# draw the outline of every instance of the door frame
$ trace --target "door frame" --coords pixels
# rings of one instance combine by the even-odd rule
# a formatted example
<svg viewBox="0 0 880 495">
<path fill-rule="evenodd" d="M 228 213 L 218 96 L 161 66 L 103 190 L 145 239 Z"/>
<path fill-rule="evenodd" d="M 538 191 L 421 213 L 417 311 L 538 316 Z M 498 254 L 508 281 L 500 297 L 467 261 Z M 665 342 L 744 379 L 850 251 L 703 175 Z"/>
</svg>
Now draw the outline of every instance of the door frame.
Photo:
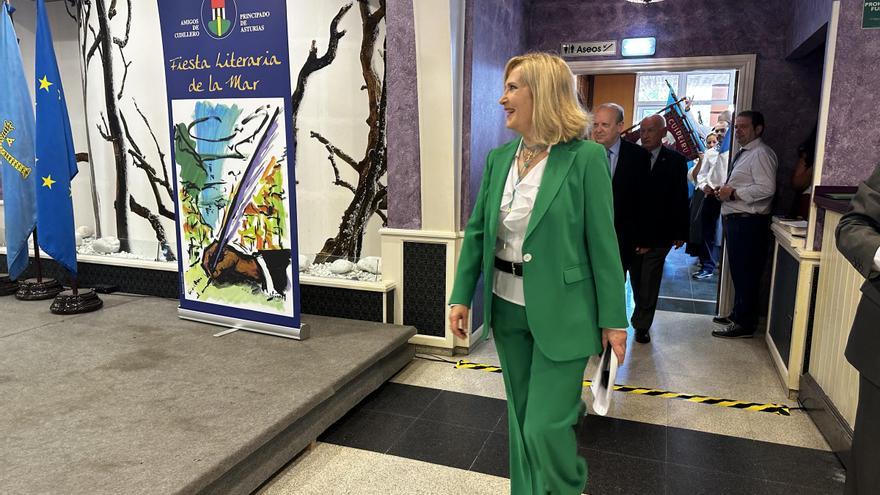
<svg viewBox="0 0 880 495">
<path fill-rule="evenodd" d="M 743 54 L 741 55 L 664 58 L 648 59 L 618 59 L 582 61 L 578 60 L 566 60 L 575 76 L 584 75 L 615 74 L 641 72 L 681 71 L 723 69 L 728 70 L 732 69 L 737 71 L 736 95 L 734 103 L 736 113 L 752 108 L 757 54 Z M 722 256 L 723 262 L 721 268 L 717 308 L 719 316 L 729 314 L 733 306 L 733 286 L 729 273 L 726 252 Z"/>
</svg>

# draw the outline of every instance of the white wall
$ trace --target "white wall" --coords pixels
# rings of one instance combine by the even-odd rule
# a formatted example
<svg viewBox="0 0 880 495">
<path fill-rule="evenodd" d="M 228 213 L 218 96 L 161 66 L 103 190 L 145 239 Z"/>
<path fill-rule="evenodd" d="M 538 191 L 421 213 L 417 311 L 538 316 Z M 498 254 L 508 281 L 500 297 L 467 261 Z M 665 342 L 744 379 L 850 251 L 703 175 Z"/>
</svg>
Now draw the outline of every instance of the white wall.
<svg viewBox="0 0 880 495">
<path fill-rule="evenodd" d="M 335 236 L 342 214 L 352 198 L 351 192 L 333 184 L 334 176 L 324 146 L 309 137 L 309 131 L 317 131 L 358 161 L 364 156 L 369 127 L 365 123 L 369 111 L 360 66 L 361 19 L 356 2 L 340 24 L 339 29 L 348 31 L 340 42 L 336 60 L 329 66 L 311 75 L 300 112 L 299 147 L 297 151 L 297 201 L 300 253 L 316 253 L 326 239 Z M 53 32 L 56 52 L 66 95 L 76 151 L 88 152 L 87 124 L 91 142 L 91 164 L 80 164 L 80 171 L 72 186 L 76 225 L 95 225 L 88 166 L 95 167 L 101 226 L 104 235 L 116 235 L 114 202 L 116 185 L 113 149 L 99 134 L 96 127 L 105 111 L 103 75 L 97 54 L 89 67 L 88 112 L 84 109 L 77 23 L 67 15 L 63 2 L 49 2 L 47 7 Z M 120 108 L 126 116 L 134 139 L 158 168 L 158 154 L 149 132 L 135 110 L 134 99 L 147 117 L 170 167 L 170 146 L 161 36 L 156 2 L 134 1 L 130 42 L 125 50 L 126 59 L 131 63 Z M 330 22 L 346 0 L 288 1 L 288 12 L 291 76 L 293 86 L 312 40 L 317 38 L 320 55 L 326 50 Z M 33 75 L 34 53 L 35 5 L 32 1 L 16 2 L 15 24 L 21 43 L 25 73 Z M 130 212 L 128 222 L 132 251 L 149 256 L 155 255 L 156 243 L 154 231 L 146 221 Z M 140 203 L 157 213 L 156 204 L 144 171 L 130 167 L 128 181 L 130 191 Z M 364 241 L 363 256 L 380 254 L 379 217 L 373 216 Z M 384 20 L 376 44 L 375 67 L 380 79 L 384 79 L 384 64 L 379 52 L 384 51 Z M 122 36 L 126 18 L 123 10 L 110 24 L 114 35 Z M 176 252 L 176 230 L 173 221 L 162 219 L 172 249 Z M 358 175 L 340 161 L 342 178 L 355 185 Z M 122 76 L 121 64 L 117 61 L 117 88 Z M 173 209 L 172 199 L 163 194 L 166 207 Z M 91 23 L 97 31 L 97 20 L 93 14 Z M 375 10 L 379 2 L 372 1 L 371 10 Z"/>
</svg>

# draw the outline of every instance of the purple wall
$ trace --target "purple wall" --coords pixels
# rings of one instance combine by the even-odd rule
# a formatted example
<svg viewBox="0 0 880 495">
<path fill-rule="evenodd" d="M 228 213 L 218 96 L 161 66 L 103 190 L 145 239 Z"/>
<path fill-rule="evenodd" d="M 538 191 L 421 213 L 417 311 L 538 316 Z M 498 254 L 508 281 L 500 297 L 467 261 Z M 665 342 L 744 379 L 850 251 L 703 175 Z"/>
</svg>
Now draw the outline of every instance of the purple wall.
<svg viewBox="0 0 880 495">
<path fill-rule="evenodd" d="M 503 73 L 506 62 L 511 57 L 524 52 L 527 31 L 526 16 L 528 0 L 480 0 L 466 2 L 464 80 L 463 96 L 462 163 L 462 189 L 461 221 L 463 226 L 470 215 L 480 184 L 487 154 L 492 149 L 513 138 L 515 134 L 505 128 L 503 111 L 498 102 L 503 86 Z"/>
<path fill-rule="evenodd" d="M 407 229 L 419 229 L 421 225 L 421 195 L 418 95 L 413 8 L 413 0 L 386 0 L 386 71 L 385 80 L 387 95 L 387 172 L 388 227 Z"/>
<path fill-rule="evenodd" d="M 757 64 L 753 108 L 763 112 L 767 120 L 765 140 L 778 154 L 780 161 L 778 184 L 781 196 L 776 210 L 784 211 L 788 208 L 792 195 L 788 188 L 789 178 L 796 162 L 795 149 L 810 133 L 817 120 L 821 79 L 821 65 L 786 61 L 786 34 L 791 24 L 790 0 L 742 0 L 735 2 L 684 0 L 665 2 L 646 6 L 622 1 L 588 0 L 542 0 L 534 3 L 529 14 L 530 21 L 528 41 L 529 49 L 558 52 L 561 42 L 619 39 L 626 37 L 653 36 L 658 40 L 656 58 L 746 54 L 757 54 Z"/>
<path fill-rule="evenodd" d="M 830 21 L 833 0 L 800 0 L 791 3 L 790 12 L 791 21 L 788 31 L 786 49 L 787 54 L 797 51 L 803 45 L 811 45 L 816 41 L 815 36 L 820 29 Z"/>
<path fill-rule="evenodd" d="M 880 29 L 862 30 L 863 1 L 858 0 L 842 0 L 831 91 L 830 111 L 826 141 L 825 159 L 823 169 L 822 185 L 855 185 L 869 176 L 876 165 L 880 164 L 880 135 L 875 131 L 880 101 L 880 85 L 877 80 L 877 62 L 880 58 Z"/>
</svg>

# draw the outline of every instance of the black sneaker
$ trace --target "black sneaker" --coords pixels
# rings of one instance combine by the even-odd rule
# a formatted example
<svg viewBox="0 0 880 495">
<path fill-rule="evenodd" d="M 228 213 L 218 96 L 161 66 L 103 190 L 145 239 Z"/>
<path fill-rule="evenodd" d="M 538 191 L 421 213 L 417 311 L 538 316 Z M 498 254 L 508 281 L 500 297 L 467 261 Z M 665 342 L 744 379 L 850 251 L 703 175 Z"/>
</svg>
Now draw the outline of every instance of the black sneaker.
<svg viewBox="0 0 880 495">
<path fill-rule="evenodd" d="M 712 336 L 722 338 L 727 338 L 731 339 L 736 338 L 752 338 L 754 334 L 754 329 L 748 329 L 736 323 L 733 323 L 722 330 L 717 330 L 712 332 Z"/>
<path fill-rule="evenodd" d="M 635 341 L 639 343 L 645 344 L 651 341 L 649 333 L 649 329 L 635 329 Z"/>
<path fill-rule="evenodd" d="M 713 323 L 726 326 L 730 326 L 733 322 L 729 317 L 725 317 L 717 316 L 712 319 Z"/>
</svg>

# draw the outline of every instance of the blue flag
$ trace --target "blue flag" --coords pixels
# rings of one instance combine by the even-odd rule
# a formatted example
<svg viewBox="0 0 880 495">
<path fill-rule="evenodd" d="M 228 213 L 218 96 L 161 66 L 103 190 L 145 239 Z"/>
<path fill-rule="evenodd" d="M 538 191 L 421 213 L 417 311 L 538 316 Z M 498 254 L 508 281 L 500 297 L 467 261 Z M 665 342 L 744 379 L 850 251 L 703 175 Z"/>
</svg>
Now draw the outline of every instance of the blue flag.
<svg viewBox="0 0 880 495">
<path fill-rule="evenodd" d="M 729 152 L 731 145 L 731 137 L 733 133 L 733 129 L 728 129 L 723 138 L 721 144 L 719 148 L 719 153 Z"/>
<path fill-rule="evenodd" d="M 8 3 L 0 6 L 0 21 L 2 28 L 0 35 L 0 63 L 4 69 L 4 75 L 0 79 L 0 143 L 0 170 L 2 181 L 5 216 L 5 231 L 7 247 L 7 262 L 10 277 L 17 280 L 27 268 L 29 257 L 27 243 L 36 223 L 35 194 L 34 113 L 25 77 L 18 42 L 11 20 Z"/>
<path fill-rule="evenodd" d="M 678 100 L 676 95 L 674 92 L 670 83 L 666 81 L 667 85 L 669 89 L 669 93 L 667 101 L 667 105 L 671 105 L 675 104 L 674 111 L 686 121 L 689 129 L 688 130 L 692 140 L 696 145 L 699 151 L 702 152 L 706 151 L 705 143 L 700 135 L 697 131 L 698 127 L 688 111 L 685 113 L 680 103 L 676 104 Z"/>
<path fill-rule="evenodd" d="M 71 193 L 71 181 L 77 172 L 74 147 L 66 105 L 45 7 L 44 0 L 37 0 L 36 55 L 35 71 L 36 87 L 36 133 L 35 146 L 37 162 L 36 174 L 37 220 L 38 241 L 42 249 L 75 276 L 77 271 L 73 208 Z"/>
</svg>

